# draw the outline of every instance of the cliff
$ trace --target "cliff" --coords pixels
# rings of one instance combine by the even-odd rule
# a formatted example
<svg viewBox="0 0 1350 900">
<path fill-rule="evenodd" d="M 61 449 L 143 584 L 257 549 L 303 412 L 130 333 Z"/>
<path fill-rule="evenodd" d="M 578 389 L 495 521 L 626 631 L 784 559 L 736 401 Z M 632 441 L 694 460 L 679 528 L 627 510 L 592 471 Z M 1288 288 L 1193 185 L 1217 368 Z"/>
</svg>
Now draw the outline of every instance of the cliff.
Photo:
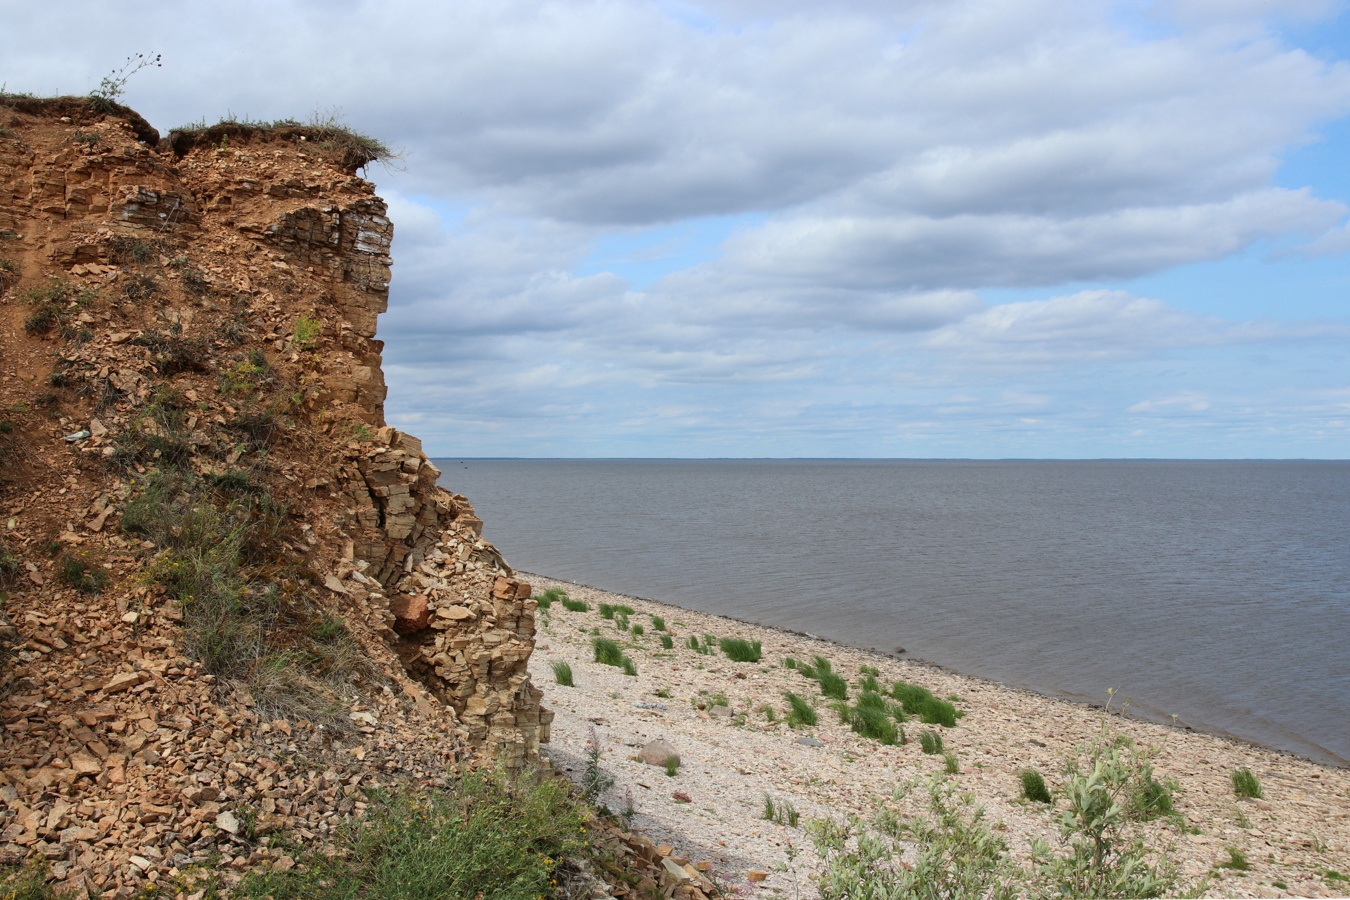
<svg viewBox="0 0 1350 900">
<path fill-rule="evenodd" d="M 516 770 L 536 759 L 551 717 L 526 672 L 535 634 L 535 602 L 491 544 L 466 499 L 443 490 L 417 439 L 385 425 L 378 317 L 388 303 L 392 225 L 372 185 L 355 174 L 372 156 L 360 137 L 332 127 L 226 125 L 159 136 L 142 118 L 118 106 L 105 116 L 84 99 L 37 100 L 5 94 L 0 100 L 0 587 L 4 595 L 3 755 L 0 759 L 0 862 L 44 857 L 69 887 L 123 893 L 223 851 L 227 866 L 247 867 L 268 853 L 242 838 L 284 827 L 312 837 L 329 833 L 340 815 L 363 808 L 358 787 L 385 772 L 436 782 L 449 764 L 482 757 Z"/>
</svg>

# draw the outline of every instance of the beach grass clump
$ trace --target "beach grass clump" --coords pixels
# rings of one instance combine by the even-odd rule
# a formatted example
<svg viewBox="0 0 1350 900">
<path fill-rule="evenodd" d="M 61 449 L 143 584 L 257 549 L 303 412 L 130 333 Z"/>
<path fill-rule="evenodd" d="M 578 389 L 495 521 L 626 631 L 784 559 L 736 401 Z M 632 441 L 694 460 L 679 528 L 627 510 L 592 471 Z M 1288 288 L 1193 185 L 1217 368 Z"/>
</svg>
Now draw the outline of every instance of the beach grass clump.
<svg viewBox="0 0 1350 900">
<path fill-rule="evenodd" d="M 1256 775 L 1248 767 L 1242 767 L 1232 772 L 1231 779 L 1234 792 L 1237 797 L 1244 798 L 1261 799 L 1264 795 L 1262 787 Z"/>
<path fill-rule="evenodd" d="M 583 600 L 573 599 L 564 594 L 558 600 L 565 609 L 572 612 L 587 612 L 590 608 L 588 603 Z"/>
<path fill-rule="evenodd" d="M 602 619 L 613 620 L 615 616 L 615 606 L 611 604 L 603 602 L 599 604 L 599 613 Z"/>
<path fill-rule="evenodd" d="M 719 643 L 722 651 L 729 659 L 739 662 L 758 662 L 762 657 L 761 641 L 749 641 L 737 638 L 722 638 Z"/>
<path fill-rule="evenodd" d="M 944 762 L 944 770 L 946 774 L 951 775 L 959 774 L 960 769 L 958 759 L 954 753 L 948 750 L 944 750 L 942 754 Z"/>
<path fill-rule="evenodd" d="M 703 655 L 709 655 L 713 652 L 713 648 L 716 644 L 715 638 L 705 638 L 705 641 L 700 642 L 699 637 L 695 635 L 690 635 L 687 641 L 687 646 L 692 650 Z"/>
<path fill-rule="evenodd" d="M 786 718 L 788 725 L 793 728 L 816 726 L 818 719 L 816 711 L 810 702 L 806 699 L 793 692 L 786 692 L 785 697 L 789 705 L 789 712 Z"/>
<path fill-rule="evenodd" d="M 859 683 L 859 691 L 865 693 L 869 692 L 876 693 L 880 693 L 881 689 L 876 677 L 870 674 L 864 674 Z"/>
<path fill-rule="evenodd" d="M 100 594 L 107 585 L 109 579 L 106 571 L 96 562 L 82 556 L 66 554 L 59 559 L 56 569 L 61 580 L 81 593 L 90 594 Z"/>
<path fill-rule="evenodd" d="M 1129 803 L 1131 813 L 1141 821 L 1150 821 L 1160 818 L 1176 815 L 1174 807 L 1174 793 L 1178 786 L 1174 779 L 1168 778 L 1161 782 L 1154 777 L 1151 767 L 1145 763 L 1140 777 L 1136 782 Z"/>
<path fill-rule="evenodd" d="M 923 753 L 927 755 L 936 755 L 942 753 L 944 748 L 941 734 L 931 730 L 926 730 L 920 733 L 919 738 L 920 745 Z"/>
<path fill-rule="evenodd" d="M 621 659 L 620 667 L 626 676 L 636 677 L 638 673 L 636 666 L 632 659 L 625 655 Z"/>
<path fill-rule="evenodd" d="M 551 666 L 557 684 L 561 686 L 574 686 L 573 672 L 569 663 L 565 661 L 555 661 Z"/>
<path fill-rule="evenodd" d="M 790 656 L 784 658 L 782 663 L 783 667 L 792 670 L 798 669 L 799 665 L 798 661 L 794 658 Z"/>
<path fill-rule="evenodd" d="M 902 733 L 891 715 L 886 698 L 875 692 L 864 692 L 853 707 L 841 701 L 835 705 L 842 719 L 854 732 L 887 746 L 895 745 L 902 742 Z"/>
<path fill-rule="evenodd" d="M 662 616 L 652 615 L 650 617 L 653 630 L 660 632 L 666 630 L 666 624 Z"/>
<path fill-rule="evenodd" d="M 673 649 L 674 643 L 671 635 L 664 632 L 660 634 L 660 639 L 661 647 L 666 650 Z"/>
<path fill-rule="evenodd" d="M 937 698 L 927 688 L 897 680 L 892 689 L 892 696 L 900 702 L 906 713 L 917 718 L 925 724 L 940 725 L 944 727 L 955 727 L 959 715 L 954 705 L 948 701 Z"/>
<path fill-rule="evenodd" d="M 551 588 L 539 594 L 536 594 L 533 598 L 537 603 L 539 609 L 548 610 L 554 602 L 563 603 L 568 599 L 566 594 L 561 588 Z"/>
<path fill-rule="evenodd" d="M 847 682 L 842 676 L 830 671 L 819 673 L 816 679 L 823 696 L 842 701 L 847 699 L 848 691 Z"/>
<path fill-rule="evenodd" d="M 1045 780 L 1039 771 L 1033 768 L 1025 768 L 1018 773 L 1021 784 L 1021 794 L 1024 799 L 1034 802 L 1046 804 L 1051 804 L 1053 799 Z"/>
<path fill-rule="evenodd" d="M 1244 851 L 1236 847 L 1226 847 L 1226 852 L 1229 858 L 1217 865 L 1221 868 L 1226 868 L 1238 871 L 1246 871 L 1250 869 L 1250 863 Z"/>
<path fill-rule="evenodd" d="M 606 665 L 617 667 L 621 667 L 624 656 L 620 645 L 611 638 L 597 637 L 593 639 L 594 661 Z"/>
<path fill-rule="evenodd" d="M 792 803 L 785 799 L 776 799 L 765 792 L 762 818 L 787 827 L 797 828 L 800 820 L 799 814 Z"/>
<path fill-rule="evenodd" d="M 630 628 L 630 624 L 628 616 L 616 613 L 613 619 L 616 628 L 620 631 L 628 632 Z"/>
<path fill-rule="evenodd" d="M 680 764 L 680 759 L 676 756 L 671 756 L 667 758 L 664 767 L 665 773 L 667 777 L 676 777 Z"/>
<path fill-rule="evenodd" d="M 641 624 L 636 623 L 632 624 L 630 629 L 631 633 L 634 637 L 640 637 L 645 633 L 644 628 Z"/>
</svg>

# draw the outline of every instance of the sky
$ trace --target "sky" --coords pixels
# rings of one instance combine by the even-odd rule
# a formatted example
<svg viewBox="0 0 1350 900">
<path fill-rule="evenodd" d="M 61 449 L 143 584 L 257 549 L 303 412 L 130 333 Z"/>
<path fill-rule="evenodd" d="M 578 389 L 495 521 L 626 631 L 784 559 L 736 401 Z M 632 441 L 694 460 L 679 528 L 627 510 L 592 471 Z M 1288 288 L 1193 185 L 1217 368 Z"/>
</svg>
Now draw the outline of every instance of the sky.
<svg viewBox="0 0 1350 900">
<path fill-rule="evenodd" d="M 123 100 L 160 129 L 229 115 L 262 119 L 334 114 L 397 149 L 399 160 L 365 170 L 389 204 L 396 231 L 390 309 L 381 319 L 390 423 L 420 436 L 432 457 L 1350 458 L 1350 13 L 1344 0 L 605 0 L 601 2 L 281 0 L 219 3 L 0 0 L 0 82 L 12 91 L 85 94 L 132 53 L 162 54 L 163 64 L 129 78 Z"/>
</svg>

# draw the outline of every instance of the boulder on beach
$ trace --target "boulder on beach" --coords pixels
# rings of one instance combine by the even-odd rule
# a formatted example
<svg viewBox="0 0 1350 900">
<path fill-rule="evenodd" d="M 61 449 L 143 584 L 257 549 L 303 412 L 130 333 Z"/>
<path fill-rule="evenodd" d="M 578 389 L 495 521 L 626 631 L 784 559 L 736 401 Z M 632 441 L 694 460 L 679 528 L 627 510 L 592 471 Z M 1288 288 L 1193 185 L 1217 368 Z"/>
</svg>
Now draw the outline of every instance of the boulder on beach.
<svg viewBox="0 0 1350 900">
<path fill-rule="evenodd" d="M 673 763 L 677 768 L 680 764 L 680 757 L 675 748 L 665 740 L 658 739 L 646 744 L 639 753 L 639 759 L 646 764 L 661 767 L 665 767 Z"/>
</svg>

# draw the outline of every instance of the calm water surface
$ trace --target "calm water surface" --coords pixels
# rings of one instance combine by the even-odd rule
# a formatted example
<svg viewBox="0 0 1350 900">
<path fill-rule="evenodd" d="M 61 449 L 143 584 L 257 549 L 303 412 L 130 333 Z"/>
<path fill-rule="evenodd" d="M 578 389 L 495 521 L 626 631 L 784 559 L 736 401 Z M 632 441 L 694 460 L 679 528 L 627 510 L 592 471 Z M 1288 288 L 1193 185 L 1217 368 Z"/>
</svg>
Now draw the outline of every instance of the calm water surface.
<svg viewBox="0 0 1350 900">
<path fill-rule="evenodd" d="M 485 524 L 485 535 L 520 569 L 718 614 L 799 630 L 860 647 L 894 650 L 973 674 L 1051 694 L 1104 702 L 1108 687 L 1132 697 L 1135 710 L 1346 766 L 1350 751 L 1350 462 L 1103 462 L 472 460 L 440 460 L 443 486 L 469 497 Z"/>
</svg>

